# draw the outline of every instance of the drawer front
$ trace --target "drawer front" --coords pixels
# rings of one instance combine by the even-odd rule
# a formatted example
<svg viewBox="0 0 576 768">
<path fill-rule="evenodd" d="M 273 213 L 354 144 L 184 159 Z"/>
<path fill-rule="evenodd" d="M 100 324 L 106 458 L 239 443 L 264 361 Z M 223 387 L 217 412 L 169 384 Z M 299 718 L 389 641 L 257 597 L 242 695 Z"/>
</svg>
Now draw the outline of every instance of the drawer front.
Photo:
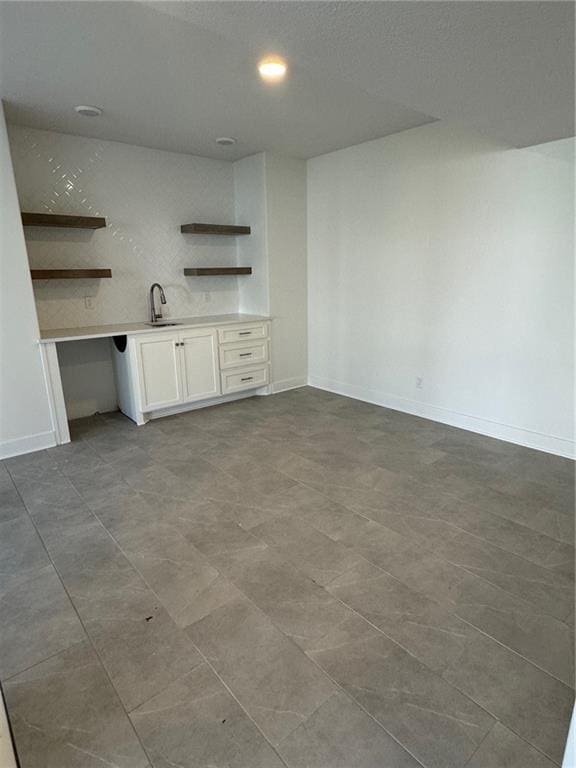
<svg viewBox="0 0 576 768">
<path fill-rule="evenodd" d="M 220 343 L 247 341 L 262 339 L 267 338 L 268 334 L 268 323 L 261 323 L 257 324 L 249 324 L 232 326 L 218 329 Z"/>
<path fill-rule="evenodd" d="M 222 373 L 222 394 L 228 394 L 260 387 L 267 385 L 269 382 L 269 366 L 266 364 L 261 367 L 255 368 L 248 368 L 241 371 L 236 370 Z"/>
<path fill-rule="evenodd" d="M 268 361 L 268 341 L 264 340 L 259 342 L 249 344 L 241 342 L 234 344 L 221 345 L 219 351 L 221 370 L 260 363 L 264 363 Z"/>
</svg>

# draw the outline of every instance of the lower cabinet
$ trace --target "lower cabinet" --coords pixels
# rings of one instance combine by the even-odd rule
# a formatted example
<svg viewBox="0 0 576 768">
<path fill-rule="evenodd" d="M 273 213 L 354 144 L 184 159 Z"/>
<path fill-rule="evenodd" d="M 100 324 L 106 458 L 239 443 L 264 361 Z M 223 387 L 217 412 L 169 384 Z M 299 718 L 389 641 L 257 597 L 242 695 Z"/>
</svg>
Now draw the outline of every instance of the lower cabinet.
<svg viewBox="0 0 576 768">
<path fill-rule="evenodd" d="M 215 397 L 221 393 L 219 376 L 217 330 L 192 330 L 179 334 L 183 398 L 183 402 L 190 402 Z"/>
<path fill-rule="evenodd" d="M 140 388 L 141 410 L 145 412 L 184 403 L 218 396 L 220 392 L 218 361 L 217 331 L 212 329 L 198 329 L 171 334 L 159 333 L 136 337 L 135 342 Z"/>
<path fill-rule="evenodd" d="M 181 364 L 178 340 L 177 336 L 167 335 L 159 333 L 137 337 L 135 345 L 138 370 L 140 409 L 145 412 L 178 404 L 182 401 Z"/>
<path fill-rule="evenodd" d="M 161 412 L 165 409 L 185 410 L 185 404 L 217 399 L 221 395 L 231 396 L 244 391 L 260 389 L 269 385 L 269 321 L 221 328 L 193 328 L 154 332 L 129 336 L 126 348 L 115 352 L 115 364 L 121 410 L 140 425 L 146 422 L 151 412 Z"/>
</svg>

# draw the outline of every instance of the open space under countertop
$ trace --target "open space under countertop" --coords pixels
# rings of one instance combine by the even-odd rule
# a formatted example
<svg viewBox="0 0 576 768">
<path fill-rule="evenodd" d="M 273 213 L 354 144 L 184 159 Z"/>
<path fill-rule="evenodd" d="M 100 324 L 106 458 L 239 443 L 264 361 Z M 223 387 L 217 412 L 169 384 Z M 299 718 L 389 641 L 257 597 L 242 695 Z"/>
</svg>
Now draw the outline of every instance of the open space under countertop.
<svg viewBox="0 0 576 768">
<path fill-rule="evenodd" d="M 165 332 L 184 330 L 191 327 L 203 327 L 241 323 L 245 323 L 269 320 L 268 316 L 235 313 L 234 314 L 212 315 L 178 318 L 165 318 L 166 321 L 178 323 L 178 325 L 161 327 L 152 327 L 145 322 L 135 323 L 101 325 L 71 328 L 51 329 L 41 330 L 40 341 L 42 343 L 70 341 L 99 338 L 111 337 L 119 335 Z"/>
</svg>

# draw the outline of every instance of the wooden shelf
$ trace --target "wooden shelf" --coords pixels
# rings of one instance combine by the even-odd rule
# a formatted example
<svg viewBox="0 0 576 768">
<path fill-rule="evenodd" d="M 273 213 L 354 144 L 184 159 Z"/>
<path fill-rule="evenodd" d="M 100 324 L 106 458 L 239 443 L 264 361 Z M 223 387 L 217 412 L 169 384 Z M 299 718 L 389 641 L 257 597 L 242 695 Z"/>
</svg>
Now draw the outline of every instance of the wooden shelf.
<svg viewBox="0 0 576 768">
<path fill-rule="evenodd" d="M 219 276 L 242 275 L 248 275 L 252 274 L 252 267 L 203 267 L 199 268 L 184 268 L 184 276 Z"/>
<path fill-rule="evenodd" d="M 248 235 L 252 232 L 250 226 L 230 225 L 223 225 L 200 223 L 192 223 L 181 225 L 181 232 L 187 234 L 210 235 L 222 235 L 227 236 L 244 235 Z"/>
<path fill-rule="evenodd" d="M 112 269 L 31 269 L 32 280 L 76 279 L 95 278 L 112 278 Z"/>
<path fill-rule="evenodd" d="M 44 213 L 35 213 L 21 212 L 23 226 L 52 227 L 82 229 L 97 229 L 106 227 L 106 219 L 102 217 L 67 215 Z"/>
</svg>

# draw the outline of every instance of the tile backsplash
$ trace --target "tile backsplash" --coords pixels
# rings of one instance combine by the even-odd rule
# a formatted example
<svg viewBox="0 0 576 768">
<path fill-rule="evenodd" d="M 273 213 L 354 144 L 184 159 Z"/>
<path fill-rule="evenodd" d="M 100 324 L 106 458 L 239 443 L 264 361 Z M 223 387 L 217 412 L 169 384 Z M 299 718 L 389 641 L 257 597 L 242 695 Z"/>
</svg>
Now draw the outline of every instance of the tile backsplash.
<svg viewBox="0 0 576 768">
<path fill-rule="evenodd" d="M 235 238 L 181 235 L 180 225 L 187 222 L 234 223 L 234 192 L 232 163 L 10 125 L 9 136 L 21 208 L 25 211 L 106 216 L 107 228 L 94 231 L 34 228 L 25 228 L 30 267 L 37 269 L 111 267 L 112 279 L 35 281 L 34 287 L 40 327 L 46 329 L 144 320 L 148 314 L 148 290 L 153 281 L 163 284 L 168 302 L 165 313 L 173 317 L 238 312 L 238 278 L 185 278 L 182 270 L 187 266 L 230 266 L 238 263 Z"/>
</svg>

